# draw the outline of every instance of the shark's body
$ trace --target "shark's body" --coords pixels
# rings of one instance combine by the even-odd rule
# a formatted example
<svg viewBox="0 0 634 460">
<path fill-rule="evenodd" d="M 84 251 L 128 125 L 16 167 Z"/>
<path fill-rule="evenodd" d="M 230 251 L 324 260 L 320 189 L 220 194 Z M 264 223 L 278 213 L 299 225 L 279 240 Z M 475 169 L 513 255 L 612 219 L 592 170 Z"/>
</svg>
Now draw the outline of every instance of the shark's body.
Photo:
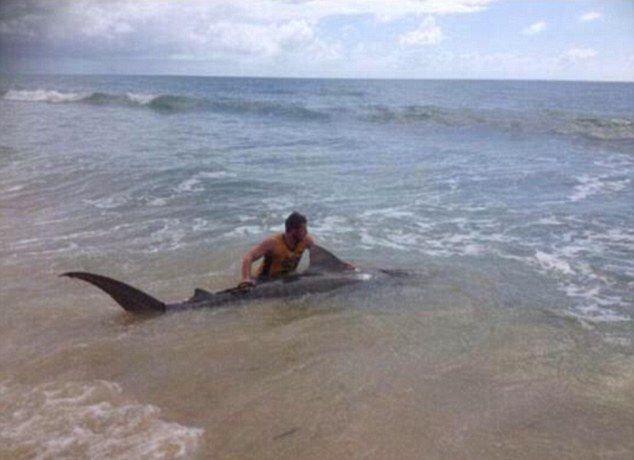
<svg viewBox="0 0 634 460">
<path fill-rule="evenodd" d="M 108 294 L 127 311 L 134 313 L 160 313 L 188 309 L 215 307 L 250 300 L 290 297 L 329 291 L 358 284 L 368 280 L 393 275 L 394 272 L 383 270 L 372 272 L 363 272 L 353 269 L 323 248 L 316 246 L 311 249 L 311 262 L 306 272 L 277 279 L 258 283 L 248 290 L 236 287 L 212 293 L 201 289 L 196 289 L 194 295 L 189 300 L 173 303 L 164 303 L 134 287 L 105 276 L 84 272 L 69 272 L 62 275 L 83 280 L 96 286 Z"/>
</svg>

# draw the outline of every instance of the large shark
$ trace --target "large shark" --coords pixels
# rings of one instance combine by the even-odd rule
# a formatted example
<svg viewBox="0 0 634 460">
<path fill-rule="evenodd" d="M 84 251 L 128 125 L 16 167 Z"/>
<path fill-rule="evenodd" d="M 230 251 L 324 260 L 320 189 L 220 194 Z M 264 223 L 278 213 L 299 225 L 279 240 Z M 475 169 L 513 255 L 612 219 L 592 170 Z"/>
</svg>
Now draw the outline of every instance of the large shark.
<svg viewBox="0 0 634 460">
<path fill-rule="evenodd" d="M 365 282 L 372 279 L 399 276 L 402 272 L 390 270 L 361 271 L 350 267 L 324 248 L 314 245 L 310 251 L 310 264 L 306 271 L 270 281 L 258 282 L 254 287 L 247 289 L 236 287 L 212 293 L 201 289 L 196 289 L 193 296 L 185 301 L 173 303 L 165 303 L 138 289 L 122 282 L 105 276 L 86 272 L 70 272 L 60 275 L 83 280 L 92 284 L 105 292 L 127 311 L 136 314 L 161 313 L 189 309 L 216 307 L 234 303 L 239 303 L 249 300 L 290 297 L 329 291 Z"/>
</svg>

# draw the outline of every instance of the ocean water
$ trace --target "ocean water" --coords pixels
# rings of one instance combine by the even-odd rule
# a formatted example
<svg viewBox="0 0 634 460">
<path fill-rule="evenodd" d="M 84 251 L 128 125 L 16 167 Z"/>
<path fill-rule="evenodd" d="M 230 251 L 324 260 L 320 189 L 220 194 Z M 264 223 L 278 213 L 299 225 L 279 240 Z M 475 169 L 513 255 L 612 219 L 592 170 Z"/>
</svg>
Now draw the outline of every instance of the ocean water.
<svg viewBox="0 0 634 460">
<path fill-rule="evenodd" d="M 92 76 L 4 76 L 0 86 L 0 458 L 444 458 L 466 459 L 631 458 L 634 446 L 634 83 L 479 81 L 381 81 Z M 361 267 L 404 269 L 412 275 L 398 283 L 143 320 L 127 316 L 109 298 L 88 285 L 56 276 L 66 271 L 83 270 L 114 276 L 170 302 L 188 297 L 196 286 L 214 290 L 236 283 L 242 254 L 265 235 L 282 229 L 284 217 L 294 209 L 307 214 L 311 233 L 320 244 Z"/>
</svg>

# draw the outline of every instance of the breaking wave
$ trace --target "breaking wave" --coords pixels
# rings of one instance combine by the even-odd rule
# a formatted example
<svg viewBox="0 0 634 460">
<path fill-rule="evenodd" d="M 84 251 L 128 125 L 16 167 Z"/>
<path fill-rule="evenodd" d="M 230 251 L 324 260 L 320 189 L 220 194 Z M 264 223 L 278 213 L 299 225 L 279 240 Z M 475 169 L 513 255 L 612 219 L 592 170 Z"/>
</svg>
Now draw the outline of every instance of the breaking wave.
<svg viewBox="0 0 634 460">
<path fill-rule="evenodd" d="M 206 111 L 220 113 L 283 117 L 304 120 L 324 120 L 330 117 L 327 113 L 309 109 L 298 103 L 287 103 L 258 100 L 236 99 L 223 99 L 213 100 L 208 98 L 166 94 L 160 95 L 131 93 L 115 94 L 100 92 L 83 93 L 63 92 L 52 90 L 36 89 L 38 90 L 7 90 L 1 98 L 8 100 L 30 102 L 41 102 L 54 104 L 61 103 L 81 103 L 94 105 L 136 107 L 146 107 L 161 113 L 179 113 L 193 111 Z"/>
<path fill-rule="evenodd" d="M 572 136 L 598 141 L 634 141 L 634 119 L 623 116 L 593 115 L 551 110 L 535 111 L 521 111 L 473 108 L 453 108 L 427 104 L 402 106 L 347 104 L 343 101 L 341 106 L 324 107 L 319 109 L 307 108 L 302 102 L 222 97 L 214 98 L 168 94 L 150 94 L 132 93 L 116 94 L 101 92 L 80 93 L 41 89 L 29 90 L 18 90 L 10 89 L 0 96 L 6 100 L 57 104 L 64 103 L 79 103 L 100 106 L 141 107 L 167 114 L 201 111 L 223 114 L 248 115 L 283 118 L 300 121 L 320 121 L 344 117 L 371 124 L 422 125 L 439 125 L 451 127 L 482 127 L 505 132 L 538 133 Z"/>
<path fill-rule="evenodd" d="M 57 103 L 68 102 L 75 102 L 81 100 L 84 96 L 79 93 L 65 93 L 53 90 L 36 89 L 38 90 L 7 90 L 2 96 L 3 99 L 16 101 L 39 102 Z"/>
<path fill-rule="evenodd" d="M 182 96 L 165 95 L 154 98 L 148 105 L 155 110 L 166 112 L 177 112 L 193 110 L 202 110 L 220 113 L 268 116 L 273 116 L 303 120 L 324 120 L 329 118 L 328 114 L 314 110 L 309 109 L 299 104 L 292 104 L 267 101 L 239 99 L 231 99 L 211 100 L 204 98 L 193 98 Z"/>
</svg>

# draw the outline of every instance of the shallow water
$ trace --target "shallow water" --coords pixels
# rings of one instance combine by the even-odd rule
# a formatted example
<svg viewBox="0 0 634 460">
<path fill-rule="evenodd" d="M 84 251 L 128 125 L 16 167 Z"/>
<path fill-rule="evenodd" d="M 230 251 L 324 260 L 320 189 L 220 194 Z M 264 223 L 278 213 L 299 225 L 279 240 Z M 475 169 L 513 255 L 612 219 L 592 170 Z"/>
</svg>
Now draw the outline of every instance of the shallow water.
<svg viewBox="0 0 634 460">
<path fill-rule="evenodd" d="M 389 82 L 125 77 L 5 77 L 0 84 L 0 335 L 0 458 L 450 458 L 463 459 L 632 458 L 634 418 L 633 297 L 634 110 L 631 84 L 492 82 Z M 279 230 L 284 216 L 294 209 L 305 211 L 317 241 L 360 266 L 405 269 L 410 275 L 388 283 L 290 299 L 137 320 L 122 312 L 109 298 L 86 284 L 56 276 L 67 270 L 88 270 L 124 280 L 166 301 L 187 298 L 196 286 L 214 290 L 236 283 L 241 254 L 264 234 Z"/>
</svg>

